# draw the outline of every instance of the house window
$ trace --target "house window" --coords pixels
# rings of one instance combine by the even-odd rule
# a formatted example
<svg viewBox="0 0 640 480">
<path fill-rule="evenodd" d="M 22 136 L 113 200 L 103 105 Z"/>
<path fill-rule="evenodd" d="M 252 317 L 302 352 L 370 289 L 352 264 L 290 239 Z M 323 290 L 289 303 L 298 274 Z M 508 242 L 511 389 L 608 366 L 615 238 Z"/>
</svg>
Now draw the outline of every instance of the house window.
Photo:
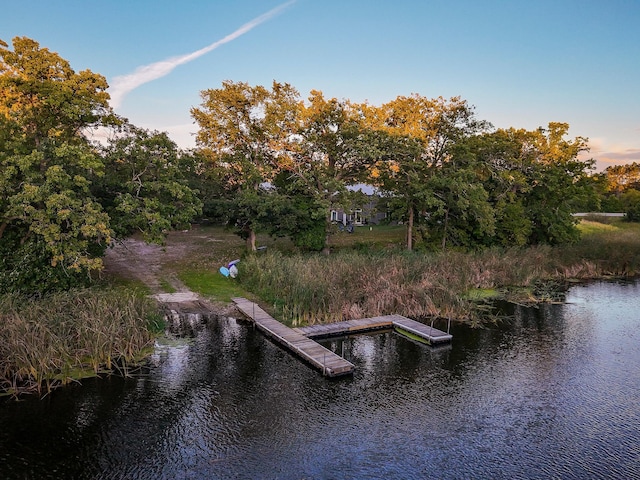
<svg viewBox="0 0 640 480">
<path fill-rule="evenodd" d="M 332 210 L 331 213 L 331 220 L 332 222 L 335 221 L 337 222 L 338 220 L 338 212 L 336 210 Z"/>
</svg>

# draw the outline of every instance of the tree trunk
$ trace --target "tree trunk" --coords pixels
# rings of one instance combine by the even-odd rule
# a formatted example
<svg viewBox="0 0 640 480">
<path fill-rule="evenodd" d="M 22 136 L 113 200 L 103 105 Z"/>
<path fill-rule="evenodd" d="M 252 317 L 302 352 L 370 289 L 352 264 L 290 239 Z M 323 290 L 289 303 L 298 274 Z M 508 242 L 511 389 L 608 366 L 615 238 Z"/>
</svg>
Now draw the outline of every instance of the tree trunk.
<svg viewBox="0 0 640 480">
<path fill-rule="evenodd" d="M 414 207 L 410 205 L 409 212 L 409 216 L 407 226 L 407 248 L 410 252 L 411 251 L 413 247 L 413 236 L 414 214 Z"/>
<path fill-rule="evenodd" d="M 323 254 L 328 256 L 330 253 L 330 238 L 331 224 L 331 220 L 330 213 L 328 214 L 326 218 L 325 227 L 325 235 L 324 246 L 322 252 Z"/>
<path fill-rule="evenodd" d="M 448 208 L 445 214 L 445 219 L 443 233 L 441 245 L 443 251 L 445 250 L 446 246 L 446 239 L 448 223 L 449 212 Z"/>
<path fill-rule="evenodd" d="M 257 250 L 256 247 L 256 235 L 254 230 L 253 229 L 249 229 L 248 236 L 246 242 L 246 247 L 248 251 L 254 252 Z"/>
</svg>

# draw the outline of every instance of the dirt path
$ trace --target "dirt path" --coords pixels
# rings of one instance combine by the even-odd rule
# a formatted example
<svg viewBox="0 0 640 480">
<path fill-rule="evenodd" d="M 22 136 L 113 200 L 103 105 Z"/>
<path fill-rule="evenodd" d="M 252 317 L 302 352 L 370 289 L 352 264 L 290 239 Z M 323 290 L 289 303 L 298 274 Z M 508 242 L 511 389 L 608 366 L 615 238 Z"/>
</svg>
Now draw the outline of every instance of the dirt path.
<svg viewBox="0 0 640 480">
<path fill-rule="evenodd" d="M 148 244 L 139 238 L 127 239 L 108 249 L 104 258 L 104 275 L 140 281 L 148 287 L 156 299 L 171 310 L 187 313 L 200 313 L 205 310 L 209 313 L 228 313 L 233 308 L 226 304 L 215 303 L 201 297 L 187 288 L 178 278 L 176 266 L 188 264 L 197 261 L 206 262 L 213 267 L 215 260 L 211 259 L 213 252 L 227 248 L 228 239 L 216 238 L 207 231 L 196 228 L 189 231 L 170 233 L 164 246 Z"/>
<path fill-rule="evenodd" d="M 141 281 L 155 294 L 165 292 L 162 285 L 165 281 L 179 293 L 188 290 L 179 280 L 175 273 L 167 270 L 166 265 L 172 262 L 179 261 L 187 252 L 188 244 L 177 244 L 162 246 L 148 244 L 141 240 L 135 239 L 127 239 L 108 249 L 104 258 L 105 274 Z"/>
</svg>

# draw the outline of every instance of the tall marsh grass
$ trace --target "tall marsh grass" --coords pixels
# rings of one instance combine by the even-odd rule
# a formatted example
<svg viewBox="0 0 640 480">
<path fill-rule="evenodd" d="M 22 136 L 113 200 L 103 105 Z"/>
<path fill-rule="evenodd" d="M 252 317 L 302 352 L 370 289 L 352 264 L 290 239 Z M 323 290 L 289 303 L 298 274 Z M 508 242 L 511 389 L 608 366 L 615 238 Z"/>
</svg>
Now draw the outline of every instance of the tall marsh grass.
<svg viewBox="0 0 640 480">
<path fill-rule="evenodd" d="M 396 313 L 412 317 L 441 317 L 472 322 L 480 320 L 482 310 L 471 293 L 478 290 L 491 291 L 511 300 L 534 302 L 551 298 L 548 286 L 572 279 L 585 280 L 610 275 L 636 275 L 640 270 L 640 233 L 636 229 L 615 231 L 605 227 L 603 232 L 586 236 L 579 244 L 561 247 L 539 246 L 521 249 L 493 249 L 469 253 L 454 252 L 418 253 L 398 251 L 342 251 L 330 256 L 285 255 L 275 252 L 249 257 L 241 262 L 240 276 L 243 286 L 273 305 L 274 311 L 286 322 L 293 325 L 324 323 Z"/>
<path fill-rule="evenodd" d="M 90 289 L 74 290 L 38 299 L 9 294 L 0 296 L 0 390 L 14 394 L 25 391 L 49 392 L 56 386 L 66 384 L 79 378 L 119 370 L 125 373 L 129 365 L 136 361 L 142 351 L 153 344 L 153 331 L 160 328 L 160 317 L 155 302 L 122 288 L 105 289 Z"/>
<path fill-rule="evenodd" d="M 245 287 L 271 303 L 284 320 L 294 325 L 332 322 L 394 313 L 415 317 L 439 317 L 463 319 L 473 319 L 473 303 L 466 300 L 464 294 L 473 289 L 493 289 L 502 285 L 530 285 L 541 277 L 548 256 L 543 248 L 532 250 L 527 262 L 522 262 L 518 251 L 489 251 L 477 254 L 467 254 L 452 252 L 429 254 L 398 252 L 390 254 L 376 253 L 342 252 L 332 256 L 285 256 L 277 252 L 247 258 L 242 262 L 240 277 Z"/>
</svg>

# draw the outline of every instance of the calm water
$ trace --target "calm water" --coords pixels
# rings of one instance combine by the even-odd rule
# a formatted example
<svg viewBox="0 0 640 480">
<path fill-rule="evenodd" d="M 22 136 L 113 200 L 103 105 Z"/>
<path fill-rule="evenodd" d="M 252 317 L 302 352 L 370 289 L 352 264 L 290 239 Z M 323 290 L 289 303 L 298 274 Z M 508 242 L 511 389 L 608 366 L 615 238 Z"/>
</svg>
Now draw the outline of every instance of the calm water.
<svg viewBox="0 0 640 480">
<path fill-rule="evenodd" d="M 159 348 L 149 372 L 130 379 L 111 378 L 61 390 L 42 400 L 29 399 L 18 403 L 0 403 L 0 479 L 49 478 L 166 479 L 236 478 L 241 479 L 338 479 L 485 478 L 640 479 L 640 283 L 600 283 L 572 288 L 566 304 L 516 310 L 514 319 L 497 327 L 476 330 L 454 325 L 452 346 L 435 350 L 388 332 L 325 342 L 358 366 L 354 377 L 329 381 L 246 326 L 231 319 L 217 319 L 196 327 L 189 341 Z"/>
</svg>

